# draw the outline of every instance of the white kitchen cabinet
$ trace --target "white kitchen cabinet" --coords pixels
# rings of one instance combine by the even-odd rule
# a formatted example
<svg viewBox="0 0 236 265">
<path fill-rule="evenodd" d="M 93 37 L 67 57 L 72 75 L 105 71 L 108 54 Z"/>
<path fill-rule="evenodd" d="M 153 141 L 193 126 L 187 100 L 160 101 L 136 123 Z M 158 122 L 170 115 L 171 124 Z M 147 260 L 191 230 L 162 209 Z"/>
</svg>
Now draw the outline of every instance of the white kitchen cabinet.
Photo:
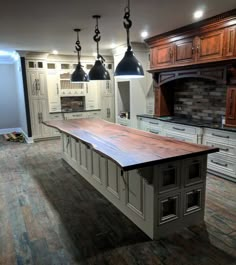
<svg viewBox="0 0 236 265">
<path fill-rule="evenodd" d="M 65 120 L 72 119 L 86 118 L 86 112 L 74 112 L 72 113 L 64 113 L 63 116 L 65 117 L 63 117 Z"/>
<path fill-rule="evenodd" d="M 36 140 L 49 137 L 52 137 L 54 133 L 53 134 L 53 129 L 46 126 L 42 123 L 43 121 L 48 120 L 48 104 L 47 99 L 35 99 L 30 102 L 30 111 L 31 117 L 32 133 L 33 139 Z"/>
<path fill-rule="evenodd" d="M 115 103 L 114 96 L 104 96 L 101 100 L 101 118 L 108 121 L 113 122 L 114 122 L 115 115 L 114 110 L 115 112 Z"/>
<path fill-rule="evenodd" d="M 45 68 L 45 61 L 41 60 L 26 60 L 26 69 L 32 69 L 30 70 L 34 69 L 37 70 L 41 70 Z"/>
<path fill-rule="evenodd" d="M 45 71 L 30 70 L 28 71 L 27 72 L 27 80 L 28 92 L 31 99 L 47 98 L 47 82 L 46 75 Z"/>
<path fill-rule="evenodd" d="M 87 111 L 89 112 L 85 112 L 85 117 L 88 118 L 101 118 L 101 111 Z"/>
<path fill-rule="evenodd" d="M 163 122 L 163 135 L 169 137 L 174 138 L 178 140 L 195 143 L 201 144 L 203 131 L 202 133 L 202 128 L 193 126 L 186 125 L 175 123 Z"/>
<path fill-rule="evenodd" d="M 219 151 L 220 152 L 208 155 L 208 170 L 214 173 L 214 174 L 222 176 L 234 181 L 236 181 L 236 162 L 235 164 L 236 158 L 236 133 L 228 131 L 206 128 L 205 127 L 203 137 L 203 144 L 210 146 L 219 148 Z"/>
<path fill-rule="evenodd" d="M 88 81 L 90 82 L 86 83 L 86 87 L 85 102 L 85 106 L 86 110 L 91 110 L 96 109 L 100 107 L 99 100 L 98 86 L 98 82 L 102 82 L 100 81 Z"/>
<path fill-rule="evenodd" d="M 61 110 L 60 93 L 60 85 L 58 72 L 54 70 L 55 71 L 48 71 L 47 74 L 47 84 L 48 96 L 49 112 L 57 112 Z"/>
</svg>

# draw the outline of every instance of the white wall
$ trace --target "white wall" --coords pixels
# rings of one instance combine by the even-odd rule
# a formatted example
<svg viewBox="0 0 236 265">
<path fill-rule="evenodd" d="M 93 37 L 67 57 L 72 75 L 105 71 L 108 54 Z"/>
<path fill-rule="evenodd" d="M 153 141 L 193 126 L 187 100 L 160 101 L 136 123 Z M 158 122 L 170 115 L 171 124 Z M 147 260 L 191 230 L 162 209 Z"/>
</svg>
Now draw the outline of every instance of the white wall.
<svg viewBox="0 0 236 265">
<path fill-rule="evenodd" d="M 14 64 L 0 64 L 0 129 L 12 128 L 16 128 L 20 126 L 19 116 L 18 111 L 18 95 L 16 83 L 16 79 L 15 68 Z"/>
<path fill-rule="evenodd" d="M 27 136 L 27 123 L 26 116 L 25 103 L 24 92 L 22 76 L 22 72 L 20 58 L 15 62 L 14 66 L 15 66 L 16 85 L 17 90 L 18 94 L 18 111 L 19 117 L 18 115 L 19 122 L 19 126 Z"/>
<path fill-rule="evenodd" d="M 22 76 L 20 64 L 20 58 L 16 61 L 12 60 L 12 62 L 8 63 L 0 63 L 0 133 L 6 133 L 11 132 L 19 128 L 23 130 L 27 135 L 27 126 L 25 108 L 24 94 Z"/>
</svg>

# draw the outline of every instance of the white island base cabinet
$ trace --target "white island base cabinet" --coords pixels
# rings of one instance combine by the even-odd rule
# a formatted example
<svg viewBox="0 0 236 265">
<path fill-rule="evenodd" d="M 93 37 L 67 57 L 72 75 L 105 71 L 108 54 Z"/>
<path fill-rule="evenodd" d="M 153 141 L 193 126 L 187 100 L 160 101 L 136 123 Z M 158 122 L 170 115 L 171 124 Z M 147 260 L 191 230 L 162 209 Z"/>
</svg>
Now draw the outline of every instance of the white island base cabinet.
<svg viewBox="0 0 236 265">
<path fill-rule="evenodd" d="M 63 159 L 114 205 L 153 240 L 167 235 L 187 226 L 201 223 L 204 219 L 206 164 L 207 159 L 206 155 L 193 157 L 171 162 L 167 162 L 149 167 L 125 171 L 111 160 L 92 149 L 80 140 L 74 138 L 62 132 L 61 139 L 62 141 Z"/>
</svg>

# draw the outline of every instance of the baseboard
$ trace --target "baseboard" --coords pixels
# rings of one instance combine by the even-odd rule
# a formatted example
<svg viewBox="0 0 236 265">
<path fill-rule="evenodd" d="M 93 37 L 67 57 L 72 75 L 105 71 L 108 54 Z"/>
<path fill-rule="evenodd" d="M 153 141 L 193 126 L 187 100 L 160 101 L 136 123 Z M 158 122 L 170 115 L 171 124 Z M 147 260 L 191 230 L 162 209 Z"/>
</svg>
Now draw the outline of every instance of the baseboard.
<svg viewBox="0 0 236 265">
<path fill-rule="evenodd" d="M 20 129 L 19 133 L 20 132 L 24 135 L 25 139 L 28 144 L 34 143 L 33 137 L 28 137 L 28 136 L 22 128 L 18 128 Z"/>
<path fill-rule="evenodd" d="M 28 137 L 24 130 L 21 128 L 7 128 L 3 129 L 0 129 L 0 135 L 12 133 L 14 132 L 21 133 L 23 134 L 27 143 L 32 143 L 34 142 L 32 137 Z"/>
<path fill-rule="evenodd" d="M 20 128 L 7 128 L 3 129 L 0 129 L 0 135 L 7 134 L 15 132 L 21 132 L 22 129 Z"/>
</svg>

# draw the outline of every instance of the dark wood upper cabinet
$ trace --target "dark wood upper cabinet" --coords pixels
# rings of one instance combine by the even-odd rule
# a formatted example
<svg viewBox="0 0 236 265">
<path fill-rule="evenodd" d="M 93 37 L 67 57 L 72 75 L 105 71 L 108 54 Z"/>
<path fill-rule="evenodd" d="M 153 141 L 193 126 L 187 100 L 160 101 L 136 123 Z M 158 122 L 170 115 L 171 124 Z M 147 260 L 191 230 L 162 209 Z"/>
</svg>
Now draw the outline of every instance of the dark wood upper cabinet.
<svg viewBox="0 0 236 265">
<path fill-rule="evenodd" d="M 197 39 L 197 42 L 195 47 L 197 55 L 197 61 L 212 61 L 216 59 L 221 59 L 223 56 L 223 44 L 224 30 L 219 30 L 221 31 L 215 31 L 208 33 L 200 35 Z"/>
<path fill-rule="evenodd" d="M 175 64 L 187 63 L 191 62 L 190 63 L 195 61 L 195 53 L 196 53 L 195 49 L 194 38 L 186 38 L 179 41 L 176 41 L 175 44 L 174 48 L 175 52 L 174 51 Z"/>
<path fill-rule="evenodd" d="M 225 29 L 225 34 L 224 32 L 225 37 L 224 46 L 224 56 L 229 57 L 231 57 L 236 56 L 236 25 L 229 27 Z"/>
<path fill-rule="evenodd" d="M 225 13 L 178 29 L 149 38 L 146 41 L 150 48 L 151 54 L 150 61 L 150 72 L 159 72 L 166 68 L 175 68 L 179 67 L 206 63 L 219 62 L 223 60 L 228 60 L 235 59 L 236 55 L 236 9 L 234 9 Z"/>
<path fill-rule="evenodd" d="M 173 64 L 173 49 L 172 44 L 166 44 L 168 45 L 157 46 L 159 47 L 154 47 L 151 52 L 151 59 L 152 67 L 165 67 Z"/>
<path fill-rule="evenodd" d="M 229 86 L 227 90 L 226 110 L 226 123 L 225 121 L 226 126 L 230 126 L 235 127 L 236 125 L 236 86 Z"/>
</svg>

